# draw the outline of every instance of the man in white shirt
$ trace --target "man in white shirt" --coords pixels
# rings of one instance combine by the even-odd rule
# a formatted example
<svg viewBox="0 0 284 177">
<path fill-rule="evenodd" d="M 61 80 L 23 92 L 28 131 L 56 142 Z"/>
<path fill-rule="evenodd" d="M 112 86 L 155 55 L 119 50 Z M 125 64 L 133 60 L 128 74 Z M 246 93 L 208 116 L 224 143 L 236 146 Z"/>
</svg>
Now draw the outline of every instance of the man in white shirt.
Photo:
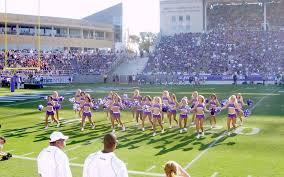
<svg viewBox="0 0 284 177">
<path fill-rule="evenodd" d="M 68 138 L 68 136 L 64 136 L 61 132 L 53 132 L 50 136 L 50 145 L 46 148 L 41 151 L 37 159 L 38 168 L 38 172 L 41 177 L 72 177 L 72 176 L 69 164 L 69 160 L 67 156 L 62 150 L 66 145 L 65 142 Z"/>
<path fill-rule="evenodd" d="M 126 166 L 123 161 L 122 161 L 115 156 L 114 151 L 116 149 L 117 141 L 116 136 L 113 134 L 106 134 L 104 138 L 104 150 L 96 153 L 90 154 L 85 161 L 84 166 L 83 173 L 83 177 L 128 177 L 128 174 Z"/>
</svg>

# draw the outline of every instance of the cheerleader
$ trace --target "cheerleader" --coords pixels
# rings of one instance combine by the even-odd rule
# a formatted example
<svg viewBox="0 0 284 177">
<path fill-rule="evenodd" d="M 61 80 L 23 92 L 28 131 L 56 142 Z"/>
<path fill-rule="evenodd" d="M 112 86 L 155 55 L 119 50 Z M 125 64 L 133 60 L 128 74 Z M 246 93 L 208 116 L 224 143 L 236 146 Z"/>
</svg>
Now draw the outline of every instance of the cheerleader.
<svg viewBox="0 0 284 177">
<path fill-rule="evenodd" d="M 93 121 L 92 122 L 92 117 L 91 108 L 93 108 L 93 103 L 91 102 L 91 98 L 89 94 L 86 94 L 85 99 L 85 101 L 82 107 L 82 114 L 81 127 L 81 131 L 84 131 L 85 124 L 85 120 L 87 117 L 89 121 L 92 126 L 92 129 L 95 129 L 95 125 Z"/>
<path fill-rule="evenodd" d="M 120 96 L 118 94 L 114 94 L 113 101 L 111 105 L 110 104 L 110 109 L 112 112 L 111 121 L 112 127 L 112 131 L 114 134 L 115 130 L 114 120 L 115 122 L 115 120 L 119 123 L 122 128 L 122 131 L 125 131 L 125 127 L 122 122 L 121 120 L 121 116 L 120 111 L 122 107 L 122 104 Z"/>
<path fill-rule="evenodd" d="M 180 133 L 183 133 L 184 130 L 186 133 L 187 129 L 187 122 L 189 110 L 188 101 L 186 97 L 182 98 L 182 99 L 179 105 L 180 115 L 179 121 Z"/>
<path fill-rule="evenodd" d="M 113 91 L 110 91 L 106 99 L 106 101 L 104 105 L 104 109 L 106 109 L 107 119 L 110 115 L 110 119 L 112 114 L 112 113 L 110 109 L 110 106 L 112 102 L 114 93 Z"/>
<path fill-rule="evenodd" d="M 140 92 L 137 88 L 136 90 L 134 90 L 133 96 L 132 101 L 133 99 L 133 104 L 134 104 L 132 108 L 132 114 L 134 119 L 135 116 L 136 121 L 136 125 L 140 124 L 139 123 L 139 117 L 141 121 L 142 119 L 143 111 L 141 106 L 142 96 L 141 97 Z"/>
<path fill-rule="evenodd" d="M 79 88 L 75 94 L 75 98 L 74 96 L 75 100 L 75 101 L 73 105 L 73 109 L 75 113 L 75 117 L 77 114 L 80 119 L 80 117 L 79 113 L 80 109 L 80 105 L 81 93 L 82 92 Z"/>
<path fill-rule="evenodd" d="M 144 97 L 143 102 L 143 112 L 142 127 L 142 131 L 145 131 L 144 124 L 147 117 L 148 117 L 150 124 L 151 122 L 152 128 L 153 129 L 152 113 L 151 111 L 152 103 L 151 105 L 152 99 L 149 95 L 148 95 Z"/>
<path fill-rule="evenodd" d="M 192 96 L 189 102 L 190 105 L 191 103 L 191 108 L 195 108 L 194 107 L 198 102 L 198 92 L 196 91 L 195 90 L 192 94 Z M 192 121 L 191 123 L 192 125 L 195 123 L 196 115 L 196 111 L 195 113 L 193 109 Z"/>
<path fill-rule="evenodd" d="M 206 112 L 210 112 L 206 109 L 205 104 L 205 98 L 201 95 L 198 96 L 198 101 L 195 105 L 193 109 L 193 110 L 196 114 L 196 122 L 195 120 L 197 135 L 197 139 L 198 139 L 202 136 L 204 136 L 204 129 L 203 124 L 205 117 L 204 111 Z"/>
<path fill-rule="evenodd" d="M 162 110 L 162 104 L 161 104 L 162 102 L 160 97 L 154 97 L 152 107 L 153 123 L 153 136 L 156 136 L 156 127 L 157 121 L 161 128 L 161 133 L 164 133 L 164 129 L 162 123 L 162 116 L 161 118 Z"/>
<path fill-rule="evenodd" d="M 169 107 L 168 113 L 169 123 L 170 124 L 169 128 L 172 128 L 172 118 L 176 123 L 178 126 L 179 124 L 176 117 L 177 111 L 177 105 L 178 107 L 177 99 L 175 94 L 171 94 L 170 98 Z"/>
<path fill-rule="evenodd" d="M 223 110 L 227 108 L 228 108 L 228 112 L 227 127 L 228 132 L 227 130 L 228 137 L 231 133 L 230 134 L 231 125 L 232 123 L 233 129 L 236 129 L 236 122 L 237 114 L 236 109 L 240 112 L 242 112 L 242 110 L 240 109 L 235 95 L 232 95 L 229 99 L 229 100 L 224 107 L 221 108 L 221 110 Z"/>
<path fill-rule="evenodd" d="M 240 109 L 242 109 L 244 105 L 246 105 L 243 100 L 243 98 L 241 94 L 239 93 L 237 93 L 236 96 L 237 102 L 239 106 Z M 237 116 L 240 120 L 240 125 L 243 125 L 243 119 L 244 115 L 242 111 L 241 113 L 237 108 L 236 110 Z"/>
<path fill-rule="evenodd" d="M 164 92 L 163 90 L 162 99 L 162 122 L 164 122 L 164 113 L 167 113 L 169 109 L 169 105 L 170 97 L 169 93 L 166 89 Z M 167 115 L 168 117 L 168 114 Z M 169 117 L 168 118 L 169 120 Z"/>
<path fill-rule="evenodd" d="M 45 129 L 48 129 L 48 119 L 50 115 L 52 120 L 53 121 L 57 123 L 57 127 L 61 126 L 60 125 L 59 120 L 54 116 L 55 110 L 54 105 L 55 107 L 54 101 L 53 103 L 53 98 L 50 96 L 48 96 L 47 100 L 48 100 L 46 108 L 45 124 Z"/>
<path fill-rule="evenodd" d="M 212 94 L 210 97 L 210 101 L 208 103 L 209 108 L 210 112 L 210 122 L 211 128 L 215 128 L 216 126 L 216 114 L 217 106 L 220 106 L 220 104 L 217 98 L 216 94 Z"/>
<path fill-rule="evenodd" d="M 61 109 L 61 104 L 60 106 L 59 101 L 60 99 L 57 91 L 54 91 L 52 97 L 52 99 L 54 103 L 54 108 L 56 115 L 56 119 L 59 120 L 60 120 L 59 115 L 59 109 Z"/>
<path fill-rule="evenodd" d="M 85 102 L 85 98 L 86 94 L 85 92 L 81 92 L 80 95 L 80 100 L 79 111 L 78 115 L 79 113 L 79 118 L 82 118 L 83 106 Z"/>
</svg>

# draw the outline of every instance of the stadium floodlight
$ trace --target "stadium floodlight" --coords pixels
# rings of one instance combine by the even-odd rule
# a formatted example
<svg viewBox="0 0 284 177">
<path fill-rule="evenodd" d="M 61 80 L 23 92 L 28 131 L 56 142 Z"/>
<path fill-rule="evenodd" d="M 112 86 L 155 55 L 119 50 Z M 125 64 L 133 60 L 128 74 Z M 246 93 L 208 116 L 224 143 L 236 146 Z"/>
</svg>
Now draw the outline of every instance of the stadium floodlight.
<svg viewBox="0 0 284 177">
<path fill-rule="evenodd" d="M 4 44 L 5 48 L 4 55 L 4 65 L 3 69 L 4 71 L 8 70 L 16 72 L 18 70 L 35 70 L 39 71 L 40 69 L 41 60 L 40 55 L 41 44 L 40 41 L 40 28 L 41 24 L 40 19 L 40 0 L 37 0 L 38 2 L 37 26 L 37 53 L 38 51 L 37 60 L 37 66 L 35 67 L 9 67 L 8 64 L 8 23 L 7 0 L 5 0 L 4 18 L 4 22 L 5 26 L 4 33 Z"/>
</svg>

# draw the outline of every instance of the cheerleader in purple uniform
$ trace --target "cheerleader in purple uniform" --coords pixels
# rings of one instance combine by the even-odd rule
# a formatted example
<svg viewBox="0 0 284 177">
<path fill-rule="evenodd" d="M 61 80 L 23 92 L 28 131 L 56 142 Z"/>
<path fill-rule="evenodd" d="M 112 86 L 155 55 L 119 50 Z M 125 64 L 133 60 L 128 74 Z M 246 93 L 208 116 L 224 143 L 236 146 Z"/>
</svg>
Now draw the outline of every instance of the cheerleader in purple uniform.
<svg viewBox="0 0 284 177">
<path fill-rule="evenodd" d="M 112 91 L 110 91 L 106 99 L 107 99 L 105 104 L 104 107 L 106 109 L 107 119 L 109 116 L 111 120 L 112 111 L 111 113 L 110 106 L 111 105 L 113 98 L 114 92 Z"/>
<path fill-rule="evenodd" d="M 166 89 L 164 92 L 163 90 L 162 99 L 162 124 L 164 121 L 164 114 L 168 112 L 169 108 L 169 105 L 170 97 L 169 93 Z M 169 119 L 168 115 L 167 113 L 167 118 Z"/>
<path fill-rule="evenodd" d="M 192 96 L 189 102 L 189 103 L 191 106 L 191 108 L 195 108 L 194 107 L 198 102 L 198 95 L 199 95 L 197 91 L 194 91 L 192 94 Z M 196 116 L 196 112 L 193 110 L 192 120 L 191 124 L 194 124 L 195 122 Z"/>
<path fill-rule="evenodd" d="M 144 97 L 143 102 L 143 112 L 142 127 L 142 131 L 145 131 L 144 125 L 146 118 L 148 118 L 150 123 L 151 123 L 152 127 L 153 130 L 152 112 L 151 110 L 152 104 L 152 98 L 148 95 Z"/>
<path fill-rule="evenodd" d="M 86 94 L 85 99 L 85 101 L 82 107 L 82 114 L 81 127 L 81 131 L 84 131 L 85 124 L 85 120 L 87 117 L 89 121 L 92 126 L 92 129 L 95 129 L 95 125 L 93 121 L 92 122 L 92 117 L 91 108 L 93 107 L 93 103 L 91 102 L 91 98 L 89 94 Z"/>
<path fill-rule="evenodd" d="M 75 97 L 75 103 L 73 105 L 73 109 L 75 113 L 75 117 L 78 113 L 78 118 L 80 118 L 79 112 L 80 110 L 80 103 L 81 95 L 80 95 L 82 91 L 79 89 L 78 89 L 76 93 L 74 99 Z"/>
<path fill-rule="evenodd" d="M 220 106 L 220 104 L 217 98 L 216 94 L 212 94 L 210 98 L 211 98 L 209 102 L 208 103 L 210 114 L 210 120 L 211 128 L 215 128 L 216 126 L 216 114 L 217 106 Z"/>
<path fill-rule="evenodd" d="M 120 96 L 118 94 L 114 94 L 114 95 L 113 99 L 114 98 L 113 102 L 110 106 L 110 108 L 112 112 L 111 121 L 112 127 L 112 131 L 114 134 L 115 130 L 114 120 L 115 122 L 115 120 L 119 123 L 122 128 L 122 131 L 125 131 L 125 127 L 121 120 L 121 115 L 120 111 L 122 107 L 122 104 Z"/>
<path fill-rule="evenodd" d="M 237 93 L 236 96 L 237 102 L 239 106 L 240 109 L 242 109 L 244 105 L 246 105 L 243 100 L 243 98 L 241 94 L 239 93 Z M 243 119 L 244 115 L 242 110 L 241 113 L 237 108 L 236 110 L 237 116 L 240 120 L 240 125 L 243 125 Z"/>
<path fill-rule="evenodd" d="M 141 105 L 142 97 L 140 94 L 140 91 L 136 89 L 136 91 L 135 89 L 133 95 L 132 100 L 134 105 L 132 107 L 132 111 L 133 119 L 135 116 L 136 121 L 136 125 L 138 125 L 139 121 L 139 117 L 141 121 L 142 120 L 143 112 Z"/>
<path fill-rule="evenodd" d="M 186 97 L 182 98 L 182 99 L 179 105 L 180 115 L 179 121 L 180 133 L 183 133 L 184 130 L 186 133 L 187 129 L 187 122 L 189 110 L 188 101 Z"/>
<path fill-rule="evenodd" d="M 170 98 L 169 107 L 168 114 L 169 120 L 169 124 L 170 124 L 169 128 L 172 128 L 172 118 L 176 123 L 178 126 L 179 124 L 176 117 L 178 104 L 177 101 L 176 95 L 175 94 L 171 94 Z"/>
<path fill-rule="evenodd" d="M 143 105 L 142 97 L 143 96 L 139 97 L 138 102 L 136 109 L 136 125 L 139 125 L 139 120 L 141 120 L 142 122 L 143 118 L 143 110 L 142 105 L 143 107 L 142 103 Z"/>
<path fill-rule="evenodd" d="M 154 97 L 152 105 L 152 109 L 153 123 L 153 136 L 156 136 L 156 127 L 157 121 L 160 126 L 161 128 L 161 133 L 164 133 L 164 129 L 162 123 L 162 102 L 160 97 Z"/>
<path fill-rule="evenodd" d="M 55 107 L 53 100 L 51 96 L 48 96 L 48 97 L 47 101 L 48 100 L 46 108 L 45 124 L 45 129 L 48 129 L 48 119 L 50 115 L 51 117 L 51 119 L 55 122 L 57 123 L 57 127 L 61 126 L 60 125 L 59 120 L 54 116 L 55 114 L 54 105 Z"/>
<path fill-rule="evenodd" d="M 201 95 L 198 96 L 198 101 L 195 105 L 193 109 L 193 110 L 196 114 L 196 120 L 195 125 L 196 123 L 197 139 L 198 139 L 203 136 L 204 136 L 204 129 L 203 124 L 205 117 L 205 113 L 203 112 L 210 112 L 206 109 L 205 102 L 205 98 Z"/>
<path fill-rule="evenodd" d="M 81 92 L 80 97 L 79 114 L 78 112 L 80 118 L 82 118 L 83 108 L 84 102 L 85 104 L 85 99 L 86 93 L 85 92 Z"/>
<path fill-rule="evenodd" d="M 238 112 L 242 112 L 242 111 L 239 106 L 237 100 L 236 96 L 234 95 L 232 95 L 229 99 L 229 100 L 224 107 L 221 108 L 221 110 L 223 110 L 227 108 L 228 110 L 227 128 L 228 132 L 227 130 L 228 137 L 231 133 L 230 131 L 231 129 L 231 124 L 232 124 L 234 131 L 236 128 L 236 122 L 237 114 L 236 110 L 240 111 Z"/>
<path fill-rule="evenodd" d="M 54 91 L 52 97 L 52 99 L 54 103 L 54 108 L 56 115 L 56 119 L 59 120 L 60 120 L 59 115 L 59 109 L 61 109 L 61 105 L 59 103 L 59 99 L 60 99 L 57 91 Z"/>
</svg>

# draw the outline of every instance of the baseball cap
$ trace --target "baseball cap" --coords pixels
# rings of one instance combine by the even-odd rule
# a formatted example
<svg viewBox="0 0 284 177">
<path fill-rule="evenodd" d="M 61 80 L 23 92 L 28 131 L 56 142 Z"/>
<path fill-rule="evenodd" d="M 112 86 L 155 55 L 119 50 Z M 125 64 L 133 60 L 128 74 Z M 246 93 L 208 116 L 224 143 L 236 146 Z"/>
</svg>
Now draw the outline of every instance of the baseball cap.
<svg viewBox="0 0 284 177">
<path fill-rule="evenodd" d="M 66 140 L 70 137 L 64 135 L 60 132 L 54 131 L 56 132 L 53 132 L 50 136 L 50 142 L 54 142 L 61 139 Z"/>
</svg>

